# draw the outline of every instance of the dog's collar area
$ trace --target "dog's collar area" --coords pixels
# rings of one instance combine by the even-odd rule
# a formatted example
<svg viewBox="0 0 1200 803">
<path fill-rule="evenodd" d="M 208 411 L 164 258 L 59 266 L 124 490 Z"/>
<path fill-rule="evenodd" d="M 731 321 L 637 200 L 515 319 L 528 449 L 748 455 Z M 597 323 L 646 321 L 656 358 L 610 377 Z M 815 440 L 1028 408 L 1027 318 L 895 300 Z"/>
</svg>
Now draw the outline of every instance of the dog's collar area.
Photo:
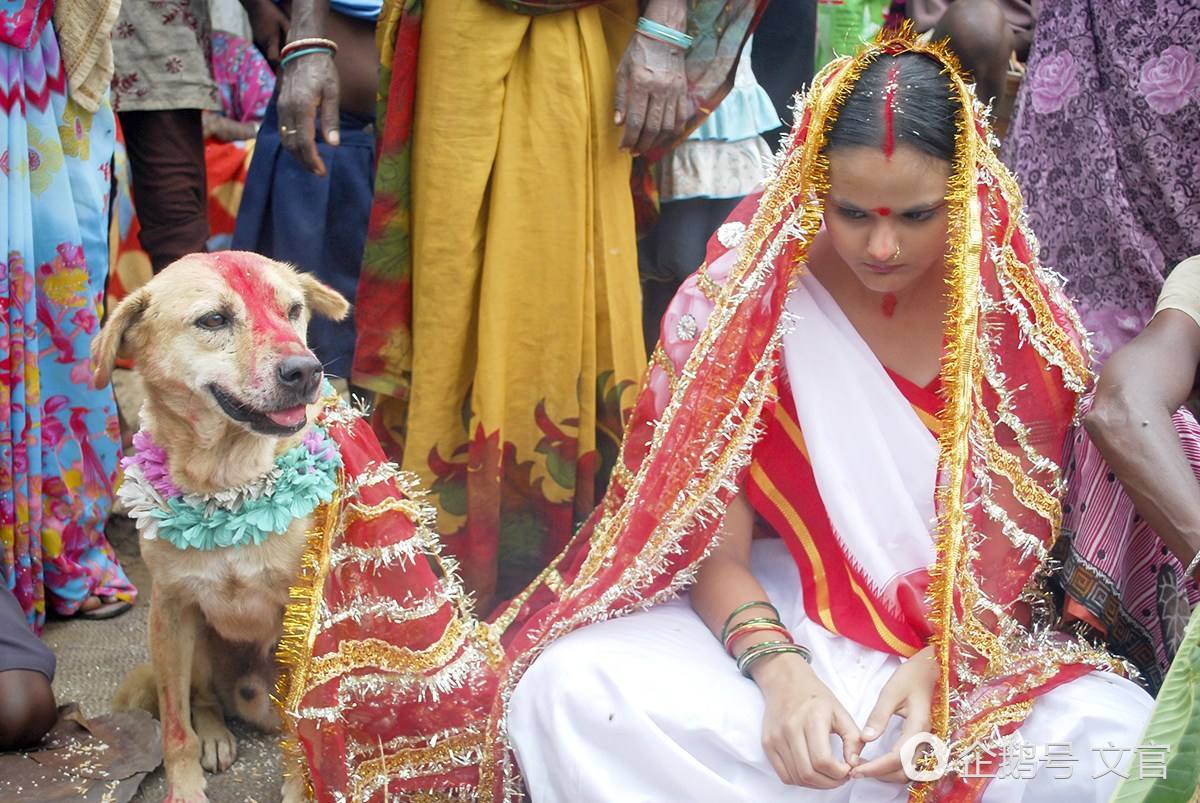
<svg viewBox="0 0 1200 803">
<path fill-rule="evenodd" d="M 125 477 L 117 493 L 127 507 L 143 539 L 162 539 L 181 549 L 211 549 L 260 544 L 272 535 L 285 532 L 296 519 L 307 517 L 321 504 L 331 500 L 342 462 L 338 446 L 323 426 L 314 425 L 296 446 L 276 458 L 272 469 L 249 484 L 210 494 L 183 494 L 171 478 L 165 451 L 143 429 L 134 436 L 135 453 L 121 461 Z"/>
<path fill-rule="evenodd" d="M 286 426 L 279 424 L 269 416 L 269 411 L 258 410 L 241 401 L 215 383 L 210 383 L 206 387 L 224 413 L 232 420 L 244 424 L 256 433 L 271 436 L 285 436 L 294 434 L 302 429 L 308 422 L 305 418 L 298 420 L 294 425 Z M 297 405 L 312 403 L 306 400 L 298 400 Z"/>
</svg>

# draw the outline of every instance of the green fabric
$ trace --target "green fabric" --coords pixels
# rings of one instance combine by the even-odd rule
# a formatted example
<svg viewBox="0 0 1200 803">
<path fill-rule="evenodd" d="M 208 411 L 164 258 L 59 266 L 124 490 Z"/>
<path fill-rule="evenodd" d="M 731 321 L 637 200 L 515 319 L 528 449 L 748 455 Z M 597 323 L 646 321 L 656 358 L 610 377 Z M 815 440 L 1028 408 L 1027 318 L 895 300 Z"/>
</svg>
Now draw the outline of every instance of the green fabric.
<svg viewBox="0 0 1200 803">
<path fill-rule="evenodd" d="M 861 44 L 868 40 L 882 27 L 884 16 L 891 4 L 891 0 L 841 0 L 835 3 L 822 0 L 818 4 L 817 41 L 815 71 L 819 72 L 825 65 L 836 58 L 853 54 Z"/>
<path fill-rule="evenodd" d="M 1197 788 L 1200 784 L 1200 607 L 1191 616 L 1185 635 L 1160 691 L 1148 725 L 1137 745 L 1169 745 L 1169 751 L 1154 751 L 1155 764 L 1142 768 L 1141 753 L 1136 753 L 1127 778 L 1118 788 L 1110 803 L 1187 803 L 1197 799 Z M 1165 772 L 1158 768 L 1165 763 Z M 1156 761 L 1164 756 L 1166 761 Z"/>
</svg>

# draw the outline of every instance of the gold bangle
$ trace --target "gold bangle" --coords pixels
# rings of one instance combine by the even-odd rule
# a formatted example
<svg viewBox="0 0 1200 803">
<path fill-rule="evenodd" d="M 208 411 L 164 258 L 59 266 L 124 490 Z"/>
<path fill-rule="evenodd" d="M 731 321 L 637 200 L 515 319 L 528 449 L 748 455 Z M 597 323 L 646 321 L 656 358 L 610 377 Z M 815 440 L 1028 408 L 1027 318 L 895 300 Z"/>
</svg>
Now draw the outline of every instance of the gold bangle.
<svg viewBox="0 0 1200 803">
<path fill-rule="evenodd" d="M 303 48 L 321 48 L 326 49 L 336 54 L 338 47 L 337 43 L 331 39 L 320 37 L 305 37 L 286 43 L 280 51 L 280 57 L 281 59 L 290 53 Z"/>
</svg>

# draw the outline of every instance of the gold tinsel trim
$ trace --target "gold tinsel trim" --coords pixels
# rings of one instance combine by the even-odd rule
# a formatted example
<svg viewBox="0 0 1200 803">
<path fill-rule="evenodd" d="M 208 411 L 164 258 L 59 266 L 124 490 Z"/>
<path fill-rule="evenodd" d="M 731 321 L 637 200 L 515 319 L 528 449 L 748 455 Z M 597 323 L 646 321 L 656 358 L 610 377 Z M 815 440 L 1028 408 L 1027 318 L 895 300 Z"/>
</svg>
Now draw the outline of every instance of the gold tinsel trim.
<svg viewBox="0 0 1200 803">
<path fill-rule="evenodd" d="M 413 521 L 418 522 L 426 506 L 422 503 L 394 496 L 372 505 L 357 503 L 349 503 L 345 509 L 345 526 L 349 526 L 359 521 L 369 521 L 380 517 L 390 512 L 400 512 Z"/>
<path fill-rule="evenodd" d="M 307 671 L 318 624 L 316 613 L 320 608 L 328 562 L 329 549 L 340 504 L 340 489 L 345 480 L 344 473 L 339 471 L 339 483 L 330 502 L 319 507 L 313 515 L 314 525 L 308 532 L 298 574 L 289 591 L 289 601 L 284 612 L 282 634 L 274 655 L 281 669 L 272 699 L 279 709 L 283 733 L 280 746 L 284 756 L 284 773 L 286 777 L 302 767 L 304 788 L 311 798 L 312 786 L 307 770 L 307 762 L 300 744 L 292 712 L 298 709 L 304 693 Z"/>
<path fill-rule="evenodd" d="M 409 673 L 424 673 L 432 667 L 443 664 L 455 653 L 463 648 L 468 631 L 461 620 L 456 616 L 451 618 L 441 636 L 427 648 L 420 650 L 398 647 L 378 639 L 344 640 L 338 643 L 336 651 L 310 659 L 306 681 L 306 691 L 339 676 L 360 668 L 374 668 L 390 672 Z"/>
<path fill-rule="evenodd" d="M 379 788 L 384 787 L 391 778 L 408 778 L 422 772 L 436 772 L 456 765 L 460 766 L 478 759 L 483 748 L 484 736 L 473 731 L 462 734 L 450 736 L 436 744 L 402 749 L 363 762 L 359 765 L 351 797 L 352 801 L 365 801 Z M 448 794 L 445 792 L 426 792 L 426 794 Z"/>
<path fill-rule="evenodd" d="M 719 298 L 721 291 L 721 286 L 716 283 L 709 274 L 707 262 L 702 263 L 696 274 L 697 278 L 697 287 L 708 301 L 715 302 Z"/>
</svg>

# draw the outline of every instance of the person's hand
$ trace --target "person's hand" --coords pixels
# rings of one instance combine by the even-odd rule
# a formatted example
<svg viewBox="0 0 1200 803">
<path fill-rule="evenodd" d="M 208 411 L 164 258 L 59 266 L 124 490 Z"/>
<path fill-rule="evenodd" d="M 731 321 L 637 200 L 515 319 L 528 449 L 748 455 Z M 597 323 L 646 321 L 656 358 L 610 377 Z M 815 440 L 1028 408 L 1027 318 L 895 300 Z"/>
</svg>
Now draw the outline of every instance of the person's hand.
<svg viewBox="0 0 1200 803">
<path fill-rule="evenodd" d="M 285 41 L 289 26 L 289 19 L 277 5 L 270 0 L 241 0 L 251 26 L 253 41 L 273 68 L 278 64 L 279 52 Z"/>
<path fill-rule="evenodd" d="M 854 768 L 851 773 L 851 778 L 870 777 L 885 781 L 907 783 L 909 779 L 902 768 L 900 748 L 913 735 L 930 729 L 932 704 L 937 675 L 937 664 L 932 647 L 926 647 L 898 667 L 881 691 L 879 698 L 862 731 L 862 740 L 867 743 L 879 738 L 884 732 L 893 716 L 898 715 L 906 719 L 901 734 L 892 751 Z"/>
<path fill-rule="evenodd" d="M 635 32 L 618 66 L 616 78 L 614 123 L 625 127 L 619 147 L 641 154 L 668 144 L 681 133 L 691 115 L 684 61 L 685 53 L 682 49 Z"/>
<path fill-rule="evenodd" d="M 798 655 L 783 654 L 764 659 L 752 669 L 754 678 L 763 691 L 766 703 L 763 730 L 763 747 L 772 766 L 785 784 L 821 789 L 835 789 L 847 781 L 861 751 L 863 742 L 854 720 L 829 689 L 816 675 L 806 661 Z M 831 745 L 831 736 L 834 732 L 842 738 L 844 754 L 835 757 Z"/>
<path fill-rule="evenodd" d="M 327 173 L 316 144 L 316 118 L 319 109 L 323 139 L 329 144 L 335 146 L 339 144 L 339 88 L 337 71 L 331 54 L 323 52 L 303 55 L 288 62 L 281 72 L 278 106 L 279 130 L 283 146 L 311 172 L 322 177 Z"/>
<path fill-rule="evenodd" d="M 223 116 L 210 111 L 204 110 L 202 113 L 202 133 L 205 140 L 212 138 L 220 138 L 219 133 L 222 126 Z"/>
<path fill-rule="evenodd" d="M 221 142 L 231 142 L 256 138 L 257 126 L 253 123 L 242 123 L 225 117 L 215 112 L 203 111 L 202 116 L 203 137 L 207 140 L 211 138 Z"/>
</svg>

